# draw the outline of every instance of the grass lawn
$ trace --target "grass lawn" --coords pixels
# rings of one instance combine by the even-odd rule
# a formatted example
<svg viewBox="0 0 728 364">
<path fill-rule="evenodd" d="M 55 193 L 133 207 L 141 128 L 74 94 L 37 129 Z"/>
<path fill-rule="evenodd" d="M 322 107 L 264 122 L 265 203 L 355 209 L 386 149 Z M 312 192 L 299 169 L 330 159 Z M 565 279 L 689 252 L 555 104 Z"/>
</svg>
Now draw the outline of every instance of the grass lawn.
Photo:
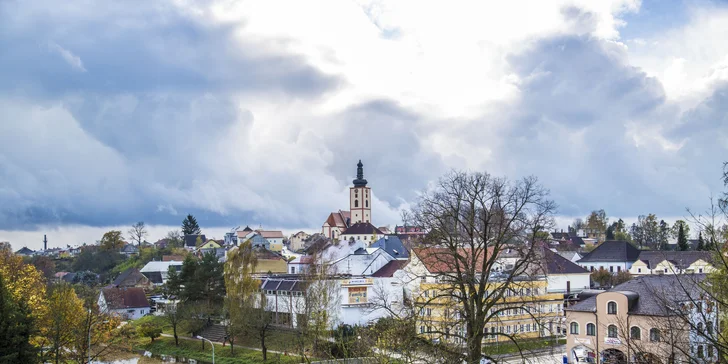
<svg viewBox="0 0 728 364">
<path fill-rule="evenodd" d="M 271 350 L 286 352 L 296 352 L 297 333 L 293 331 L 272 329 L 270 335 L 266 339 L 266 346 Z M 258 339 L 252 336 L 244 336 L 238 338 L 235 343 L 236 347 L 238 345 L 242 346 L 260 348 L 260 343 Z"/>
<path fill-rule="evenodd" d="M 544 349 L 552 346 L 563 345 L 566 343 L 566 339 L 559 339 L 556 341 L 553 339 L 543 338 L 541 339 L 535 339 L 519 341 L 518 343 L 521 349 L 525 353 L 535 350 Z M 517 346 L 513 343 L 511 341 L 498 344 L 489 344 L 484 346 L 483 353 L 490 355 L 517 354 L 519 351 Z"/>
<path fill-rule="evenodd" d="M 137 350 L 144 350 L 152 352 L 154 354 L 162 354 L 205 361 L 212 362 L 212 351 L 209 343 L 205 343 L 205 350 L 201 350 L 201 343 L 198 341 L 179 339 L 179 346 L 175 346 L 173 338 L 162 337 L 157 339 L 153 343 L 148 339 L 138 339 L 133 347 Z M 268 352 L 268 360 L 264 362 L 262 359 L 262 352 L 253 350 L 239 348 L 235 347 L 235 355 L 231 354 L 229 345 L 223 347 L 220 345 L 215 345 L 215 362 L 222 364 L 230 363 L 243 364 L 284 363 L 299 363 L 300 359 L 294 356 L 285 356 Z"/>
</svg>

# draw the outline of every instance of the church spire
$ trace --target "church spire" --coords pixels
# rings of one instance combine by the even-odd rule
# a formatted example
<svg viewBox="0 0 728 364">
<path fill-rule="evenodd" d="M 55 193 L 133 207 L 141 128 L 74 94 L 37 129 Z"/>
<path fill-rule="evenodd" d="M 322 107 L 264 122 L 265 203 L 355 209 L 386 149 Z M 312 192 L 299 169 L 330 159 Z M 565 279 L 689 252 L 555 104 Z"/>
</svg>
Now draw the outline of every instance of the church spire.
<svg viewBox="0 0 728 364">
<path fill-rule="evenodd" d="M 367 183 L 367 181 L 363 176 L 363 165 L 360 159 L 357 165 L 357 177 L 353 182 L 354 186 L 357 187 L 365 187 Z"/>
</svg>

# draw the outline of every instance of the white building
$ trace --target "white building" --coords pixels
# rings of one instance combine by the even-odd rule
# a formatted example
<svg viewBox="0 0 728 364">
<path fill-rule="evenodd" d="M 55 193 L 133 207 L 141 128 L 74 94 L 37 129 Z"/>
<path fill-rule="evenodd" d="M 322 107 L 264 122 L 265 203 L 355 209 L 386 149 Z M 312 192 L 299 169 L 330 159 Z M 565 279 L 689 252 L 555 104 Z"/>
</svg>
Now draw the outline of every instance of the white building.
<svg viewBox="0 0 728 364">
<path fill-rule="evenodd" d="M 167 279 L 167 275 L 169 267 L 172 266 L 179 272 L 181 269 L 183 262 L 181 261 L 151 261 L 146 264 L 140 271 L 143 275 L 147 277 L 153 284 L 158 286 L 166 283 Z"/>
<path fill-rule="evenodd" d="M 150 305 L 147 299 L 143 288 L 122 288 L 111 287 L 107 288 L 103 288 L 100 293 L 97 301 L 100 311 L 109 314 L 118 316 L 124 319 L 133 320 L 140 318 L 145 315 L 150 313 Z"/>
<path fill-rule="evenodd" d="M 590 271 L 595 271 L 604 269 L 616 274 L 621 271 L 629 270 L 634 262 L 637 261 L 640 254 L 640 250 L 629 242 L 623 241 L 606 241 L 578 260 L 578 264 Z"/>
<path fill-rule="evenodd" d="M 712 252 L 706 251 L 642 251 L 639 256 L 638 260 L 634 263 L 630 269 L 630 274 L 635 275 L 663 274 L 702 273 L 709 273 L 716 270 L 710 262 L 712 259 Z"/>
</svg>

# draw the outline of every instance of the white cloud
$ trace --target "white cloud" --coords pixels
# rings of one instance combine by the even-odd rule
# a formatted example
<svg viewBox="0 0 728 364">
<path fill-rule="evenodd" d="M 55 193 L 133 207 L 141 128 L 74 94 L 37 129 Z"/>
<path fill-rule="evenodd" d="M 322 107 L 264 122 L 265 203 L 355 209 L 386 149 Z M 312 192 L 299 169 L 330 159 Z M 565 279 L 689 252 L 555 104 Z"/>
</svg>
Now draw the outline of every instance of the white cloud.
<svg viewBox="0 0 728 364">
<path fill-rule="evenodd" d="M 63 59 L 65 61 L 72 67 L 77 70 L 81 72 L 85 72 L 88 71 L 84 68 L 82 60 L 78 56 L 74 54 L 70 51 L 62 47 L 58 44 L 54 42 L 49 42 L 49 48 L 53 51 L 57 52 Z"/>
</svg>

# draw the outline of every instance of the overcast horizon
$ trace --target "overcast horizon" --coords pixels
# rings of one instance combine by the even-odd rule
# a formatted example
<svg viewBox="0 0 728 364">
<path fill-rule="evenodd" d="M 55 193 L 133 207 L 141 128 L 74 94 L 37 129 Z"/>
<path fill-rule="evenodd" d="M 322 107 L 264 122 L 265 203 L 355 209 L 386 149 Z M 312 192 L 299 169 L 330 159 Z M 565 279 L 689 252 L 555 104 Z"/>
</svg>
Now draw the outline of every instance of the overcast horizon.
<svg viewBox="0 0 728 364">
<path fill-rule="evenodd" d="M 723 162 L 728 160 L 728 47 L 728 3 L 708 0 L 574 0 L 493 2 L 467 1 L 443 2 L 355 0 L 281 1 L 176 0 L 67 2 L 61 6 L 50 0 L 0 1 L 0 48 L 13 51 L 0 54 L 0 241 L 9 240 L 14 247 L 39 248 L 45 233 L 56 247 L 100 240 L 103 231 L 143 221 L 153 227 L 149 240 L 158 240 L 191 212 L 205 231 L 217 238 L 237 225 L 316 232 L 331 211 L 348 210 L 348 190 L 360 159 L 373 194 L 373 224 L 398 225 L 400 212 L 415 203 L 417 194 L 450 170 L 484 171 L 513 179 L 535 174 L 557 204 L 559 228 L 593 210 L 604 209 L 610 217 L 631 221 L 650 212 L 670 222 L 687 215 L 686 209 L 704 213 L 710 200 L 725 190 L 721 180 Z"/>
</svg>

